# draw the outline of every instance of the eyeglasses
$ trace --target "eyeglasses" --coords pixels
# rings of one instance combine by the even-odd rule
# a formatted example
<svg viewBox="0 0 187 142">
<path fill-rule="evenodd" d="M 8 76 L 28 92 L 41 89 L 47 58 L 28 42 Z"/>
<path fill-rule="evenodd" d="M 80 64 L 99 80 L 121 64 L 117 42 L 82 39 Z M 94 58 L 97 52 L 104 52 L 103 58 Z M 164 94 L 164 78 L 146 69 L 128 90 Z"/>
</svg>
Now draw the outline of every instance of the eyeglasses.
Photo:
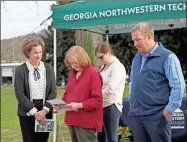
<svg viewBox="0 0 187 142">
<path fill-rule="evenodd" d="M 99 57 L 98 58 L 102 60 L 103 60 L 105 54 Z"/>
<path fill-rule="evenodd" d="M 75 68 L 77 65 L 77 63 L 75 62 L 70 63 L 68 64 L 72 67 L 70 68 Z"/>
</svg>

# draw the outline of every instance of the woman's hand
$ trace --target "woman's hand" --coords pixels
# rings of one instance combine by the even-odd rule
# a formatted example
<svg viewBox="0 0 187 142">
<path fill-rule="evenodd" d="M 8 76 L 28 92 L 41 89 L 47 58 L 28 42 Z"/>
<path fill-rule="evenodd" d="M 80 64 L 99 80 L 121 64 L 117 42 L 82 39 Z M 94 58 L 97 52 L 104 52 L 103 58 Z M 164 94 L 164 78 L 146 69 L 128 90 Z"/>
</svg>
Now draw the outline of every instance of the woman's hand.
<svg viewBox="0 0 187 142">
<path fill-rule="evenodd" d="M 40 121 L 44 120 L 47 113 L 47 111 L 46 110 L 42 110 L 35 113 L 35 119 L 36 119 Z"/>
<path fill-rule="evenodd" d="M 47 124 L 46 123 L 46 116 L 44 119 L 39 122 L 43 125 Z"/>
<path fill-rule="evenodd" d="M 82 103 L 78 103 L 72 102 L 72 103 L 65 105 L 75 111 L 77 111 L 81 108 L 83 108 L 83 104 Z"/>
<path fill-rule="evenodd" d="M 53 104 L 54 113 L 59 113 L 57 112 L 61 109 L 60 105 L 56 104 L 54 106 Z"/>
</svg>

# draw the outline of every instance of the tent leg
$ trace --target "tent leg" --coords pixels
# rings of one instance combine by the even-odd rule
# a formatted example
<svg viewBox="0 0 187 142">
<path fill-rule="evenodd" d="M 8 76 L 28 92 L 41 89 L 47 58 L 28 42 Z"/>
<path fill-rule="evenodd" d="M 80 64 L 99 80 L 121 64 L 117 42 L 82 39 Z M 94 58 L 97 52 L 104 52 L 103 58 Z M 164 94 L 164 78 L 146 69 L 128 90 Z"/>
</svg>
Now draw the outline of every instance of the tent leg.
<svg viewBox="0 0 187 142">
<path fill-rule="evenodd" d="M 54 33 L 54 52 L 53 50 L 54 54 L 53 52 L 54 56 L 53 54 L 54 62 L 54 68 L 55 78 L 56 76 L 57 64 L 57 60 L 56 56 L 57 52 L 56 41 L 56 29 L 53 29 Z"/>
<path fill-rule="evenodd" d="M 109 38 L 107 33 L 106 36 L 106 42 L 109 43 Z"/>
<path fill-rule="evenodd" d="M 56 47 L 57 49 L 56 44 L 56 29 L 53 29 L 54 33 L 54 51 L 53 55 L 54 59 L 54 68 L 55 78 L 56 76 L 57 65 L 56 62 L 57 62 L 56 59 L 57 61 L 56 54 Z M 53 142 L 56 142 L 56 130 L 57 132 L 56 125 L 57 125 L 56 121 L 57 123 L 56 119 L 56 115 L 57 114 L 53 113 L 53 118 L 55 122 L 54 126 L 53 135 Z"/>
</svg>

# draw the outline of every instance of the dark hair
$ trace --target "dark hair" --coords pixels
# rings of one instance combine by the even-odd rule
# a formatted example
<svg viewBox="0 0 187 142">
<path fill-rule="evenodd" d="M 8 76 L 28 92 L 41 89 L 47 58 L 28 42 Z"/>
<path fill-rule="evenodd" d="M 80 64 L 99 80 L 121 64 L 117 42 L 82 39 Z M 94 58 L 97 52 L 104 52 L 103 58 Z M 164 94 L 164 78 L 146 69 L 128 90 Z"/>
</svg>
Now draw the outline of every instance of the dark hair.
<svg viewBox="0 0 187 142">
<path fill-rule="evenodd" d="M 108 43 L 106 42 L 103 42 L 98 45 L 97 46 L 95 52 L 96 53 L 100 52 L 101 53 L 106 53 L 110 51 L 113 56 L 114 52 L 112 46 Z"/>
<path fill-rule="evenodd" d="M 23 44 L 22 50 L 24 54 L 28 59 L 30 57 L 28 56 L 31 51 L 33 47 L 40 46 L 42 47 L 42 52 L 43 54 L 45 50 L 44 47 L 45 45 L 43 40 L 41 39 L 26 39 Z"/>
</svg>

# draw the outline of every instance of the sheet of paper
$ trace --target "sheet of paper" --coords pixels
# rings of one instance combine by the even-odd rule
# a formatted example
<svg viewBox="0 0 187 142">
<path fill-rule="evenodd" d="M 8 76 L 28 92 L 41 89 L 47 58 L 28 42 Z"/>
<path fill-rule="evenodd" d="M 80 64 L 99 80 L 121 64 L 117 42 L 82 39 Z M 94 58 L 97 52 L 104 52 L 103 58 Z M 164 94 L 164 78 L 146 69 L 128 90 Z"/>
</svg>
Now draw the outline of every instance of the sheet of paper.
<svg viewBox="0 0 187 142">
<path fill-rule="evenodd" d="M 60 110 L 59 110 L 55 113 L 61 114 L 65 112 L 66 111 L 72 111 L 72 109 L 68 107 L 67 107 L 64 105 L 58 105 L 60 106 Z"/>
<path fill-rule="evenodd" d="M 54 109 L 54 112 L 60 114 L 65 112 L 66 111 L 72 111 L 72 109 L 68 107 L 66 107 L 66 105 L 67 103 L 60 99 L 55 99 L 51 100 L 47 100 L 47 102 L 51 103 Z M 57 111 L 57 109 L 56 111 L 54 105 L 58 105 L 60 108 L 61 109 Z"/>
<path fill-rule="evenodd" d="M 51 99 L 53 100 L 48 100 L 46 101 L 53 105 L 60 104 L 58 105 L 62 105 L 66 104 L 63 100 L 59 99 Z"/>
</svg>

